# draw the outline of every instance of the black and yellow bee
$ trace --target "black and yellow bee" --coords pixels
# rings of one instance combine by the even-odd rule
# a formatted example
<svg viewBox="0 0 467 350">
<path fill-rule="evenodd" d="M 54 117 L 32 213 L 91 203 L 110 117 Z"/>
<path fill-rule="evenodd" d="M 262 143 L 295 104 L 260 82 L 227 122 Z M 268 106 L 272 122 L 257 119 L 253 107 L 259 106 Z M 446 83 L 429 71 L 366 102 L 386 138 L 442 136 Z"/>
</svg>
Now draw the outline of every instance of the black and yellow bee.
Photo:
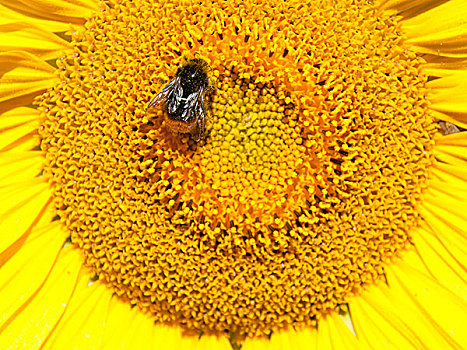
<svg viewBox="0 0 467 350">
<path fill-rule="evenodd" d="M 190 133 L 192 137 L 196 142 L 200 141 L 205 132 L 205 128 L 207 109 L 206 95 L 213 91 L 209 75 L 210 69 L 206 61 L 202 59 L 197 58 L 188 60 L 183 65 L 178 68 L 174 78 L 150 102 L 148 107 L 155 106 L 162 106 L 164 110 L 164 116 L 169 129 L 174 132 L 183 133 Z"/>
</svg>

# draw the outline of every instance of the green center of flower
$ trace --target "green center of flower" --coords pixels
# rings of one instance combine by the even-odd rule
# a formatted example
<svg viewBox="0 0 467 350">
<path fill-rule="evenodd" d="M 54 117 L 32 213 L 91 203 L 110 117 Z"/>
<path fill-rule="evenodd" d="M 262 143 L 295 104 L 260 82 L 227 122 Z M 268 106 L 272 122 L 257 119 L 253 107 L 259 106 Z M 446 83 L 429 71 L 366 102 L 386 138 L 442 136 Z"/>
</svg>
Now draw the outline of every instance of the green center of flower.
<svg viewBox="0 0 467 350">
<path fill-rule="evenodd" d="M 292 1 L 285 3 L 216 2 L 186 5 L 145 1 L 116 3 L 110 2 L 73 37 L 74 53 L 57 61 L 63 83 L 41 97 L 42 125 L 41 138 L 57 212 L 71 234 L 72 242 L 82 251 L 85 263 L 123 298 L 155 316 L 155 321 L 181 324 L 192 331 L 231 332 L 255 337 L 288 326 L 314 325 L 324 313 L 334 310 L 362 287 L 383 277 L 383 264 L 395 256 L 408 242 L 410 230 L 419 223 L 416 208 L 432 159 L 432 134 L 436 129 L 428 113 L 420 59 L 403 47 L 395 19 L 383 17 L 364 1 L 318 1 L 308 4 Z M 202 57 L 210 66 L 214 91 L 208 103 L 205 137 L 196 144 L 188 134 L 174 133 L 167 125 L 162 109 L 146 107 L 184 61 L 184 57 Z"/>
</svg>

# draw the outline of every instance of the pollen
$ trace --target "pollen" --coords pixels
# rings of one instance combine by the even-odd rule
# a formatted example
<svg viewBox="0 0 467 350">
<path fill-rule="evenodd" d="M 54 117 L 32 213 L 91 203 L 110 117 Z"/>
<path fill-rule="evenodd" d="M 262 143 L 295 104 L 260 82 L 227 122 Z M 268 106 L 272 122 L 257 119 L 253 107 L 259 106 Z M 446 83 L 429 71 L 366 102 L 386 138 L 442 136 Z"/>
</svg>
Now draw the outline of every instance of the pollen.
<svg viewBox="0 0 467 350">
<path fill-rule="evenodd" d="M 56 61 L 61 83 L 37 99 L 42 119 L 40 135 L 45 157 L 44 173 L 48 176 L 57 214 L 90 271 L 123 299 L 151 315 L 155 321 L 181 325 L 187 332 L 227 333 L 239 336 L 265 336 L 285 327 L 315 326 L 322 316 L 336 309 L 367 286 L 384 278 L 384 267 L 410 244 L 410 231 L 419 224 L 418 206 L 433 159 L 432 149 L 437 128 L 428 111 L 426 80 L 419 67 L 423 61 L 405 47 L 396 18 L 381 14 L 368 1 L 261 2 L 197 2 L 109 1 L 72 36 L 73 53 Z M 206 100 L 206 133 L 198 143 L 188 134 L 173 132 L 165 120 L 162 109 L 147 109 L 148 103 L 173 78 L 179 66 L 196 56 L 208 62 L 213 93 Z"/>
</svg>

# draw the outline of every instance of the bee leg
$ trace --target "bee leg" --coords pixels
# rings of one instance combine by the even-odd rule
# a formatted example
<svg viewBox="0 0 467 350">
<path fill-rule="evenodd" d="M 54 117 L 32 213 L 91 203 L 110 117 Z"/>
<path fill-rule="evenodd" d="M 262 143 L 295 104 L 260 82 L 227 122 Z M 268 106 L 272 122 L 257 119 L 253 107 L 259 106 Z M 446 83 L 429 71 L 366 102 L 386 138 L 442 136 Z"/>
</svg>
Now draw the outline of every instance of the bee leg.
<svg viewBox="0 0 467 350">
<path fill-rule="evenodd" d="M 197 126 L 190 132 L 192 138 L 196 143 L 200 141 L 201 140 L 202 134 Z"/>
<path fill-rule="evenodd" d="M 154 98 L 153 97 L 147 106 L 146 105 L 146 110 L 150 108 L 155 105 L 156 105 L 156 101 L 158 97 L 157 94 Z"/>
</svg>

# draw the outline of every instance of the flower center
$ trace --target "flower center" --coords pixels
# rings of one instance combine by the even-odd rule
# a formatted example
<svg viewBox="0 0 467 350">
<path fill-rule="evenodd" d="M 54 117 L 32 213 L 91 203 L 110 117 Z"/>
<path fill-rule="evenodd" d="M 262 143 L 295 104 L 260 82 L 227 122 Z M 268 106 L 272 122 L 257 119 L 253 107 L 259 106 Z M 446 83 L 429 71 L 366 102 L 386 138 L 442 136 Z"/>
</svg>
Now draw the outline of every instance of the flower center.
<svg viewBox="0 0 467 350">
<path fill-rule="evenodd" d="M 384 17 L 364 1 L 316 1 L 311 4 L 222 2 L 185 5 L 145 1 L 110 3 L 73 36 L 74 53 L 57 61 L 62 84 L 40 97 L 42 116 L 41 139 L 57 213 L 71 234 L 72 242 L 82 251 L 86 264 L 122 298 L 154 315 L 155 321 L 176 323 L 196 331 L 233 333 L 254 336 L 289 326 L 313 325 L 325 313 L 335 309 L 364 286 L 383 277 L 383 265 L 407 245 L 410 230 L 419 223 L 416 209 L 432 159 L 434 125 L 428 112 L 424 86 L 426 79 L 420 72 L 421 60 L 403 46 L 395 18 Z M 210 66 L 214 91 L 208 102 L 205 138 L 196 144 L 189 134 L 174 133 L 168 125 L 161 108 L 145 108 L 183 62 L 185 57 L 201 56 Z"/>
</svg>

